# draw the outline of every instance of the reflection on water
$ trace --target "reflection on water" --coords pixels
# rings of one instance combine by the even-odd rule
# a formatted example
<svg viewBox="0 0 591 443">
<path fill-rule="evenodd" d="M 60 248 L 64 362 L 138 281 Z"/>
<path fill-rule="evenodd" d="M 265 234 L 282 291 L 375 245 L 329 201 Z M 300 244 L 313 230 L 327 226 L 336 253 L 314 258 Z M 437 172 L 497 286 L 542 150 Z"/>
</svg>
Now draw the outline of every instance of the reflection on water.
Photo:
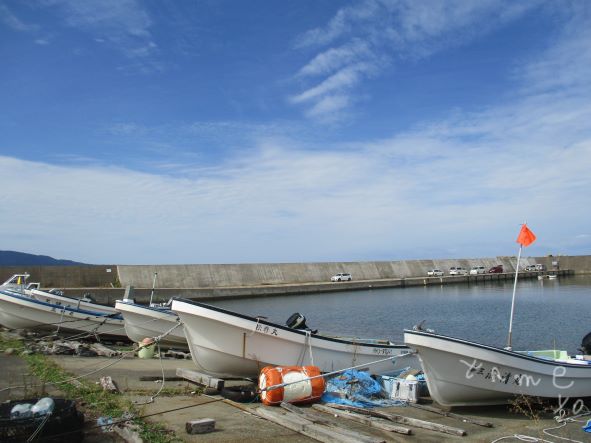
<svg viewBox="0 0 591 443">
<path fill-rule="evenodd" d="M 262 315 L 282 325 L 292 313 L 299 312 L 306 316 L 308 325 L 323 332 L 374 338 L 388 338 L 394 341 L 402 342 L 403 328 L 409 328 L 425 319 L 425 326 L 444 334 L 502 347 L 506 344 L 513 285 L 512 281 L 489 281 L 476 284 L 462 284 L 422 287 L 382 289 L 311 295 L 296 295 L 250 299 L 217 301 L 213 304 L 249 315 Z M 557 347 L 575 354 L 584 335 L 591 331 L 591 276 L 574 276 L 550 280 L 525 279 L 518 282 L 513 329 L 513 345 L 515 349 L 544 349 Z"/>
</svg>

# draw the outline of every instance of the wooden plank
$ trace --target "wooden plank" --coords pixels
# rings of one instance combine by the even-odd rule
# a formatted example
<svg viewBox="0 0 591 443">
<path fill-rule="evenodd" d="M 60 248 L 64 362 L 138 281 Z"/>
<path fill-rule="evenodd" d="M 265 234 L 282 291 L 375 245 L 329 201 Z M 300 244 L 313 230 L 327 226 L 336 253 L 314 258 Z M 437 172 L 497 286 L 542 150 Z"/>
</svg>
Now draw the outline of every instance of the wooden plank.
<svg viewBox="0 0 591 443">
<path fill-rule="evenodd" d="M 160 375 L 156 375 L 152 376 L 151 375 L 147 376 L 141 376 L 139 377 L 139 381 L 161 381 L 163 377 L 162 377 L 161 373 Z M 175 376 L 177 377 L 165 377 L 165 381 L 169 382 L 176 381 L 186 381 L 186 379 L 187 378 Z"/>
<path fill-rule="evenodd" d="M 191 381 L 198 384 L 221 391 L 224 387 L 225 381 L 199 372 L 183 368 L 176 368 L 176 375 L 183 378 Z"/>
<path fill-rule="evenodd" d="M 407 417 L 401 415 L 388 413 L 371 409 L 366 409 L 350 406 L 334 404 L 331 404 L 330 407 L 337 409 L 352 411 L 362 414 L 386 419 L 394 422 L 430 430 L 458 436 L 464 436 L 467 434 L 465 430 L 449 426 L 418 419 Z"/>
<path fill-rule="evenodd" d="M 411 429 L 395 425 L 385 421 L 385 420 L 364 415 L 349 411 L 339 410 L 324 405 L 316 404 L 313 408 L 323 412 L 335 415 L 339 417 L 343 418 L 363 424 L 367 426 L 390 432 L 394 432 L 406 435 L 410 435 L 412 433 Z"/>
<path fill-rule="evenodd" d="M 330 426 L 335 424 L 329 420 L 324 419 L 321 415 L 313 414 L 308 411 L 289 403 L 283 402 L 280 405 L 282 408 L 299 415 L 315 423 L 322 424 Z"/>
<path fill-rule="evenodd" d="M 494 427 L 493 423 L 480 420 L 458 414 L 450 412 L 437 408 L 431 406 L 416 404 L 409 404 L 408 406 L 442 415 L 448 417 L 454 418 L 466 423 L 469 423 L 484 427 Z"/>
<path fill-rule="evenodd" d="M 325 414 L 315 414 L 308 409 L 304 409 L 288 403 L 283 402 L 279 405 L 285 409 L 318 424 L 323 424 L 329 426 L 338 426 L 340 432 L 348 432 L 350 431 L 339 426 L 342 426 L 333 420 L 327 420 Z M 394 425 L 388 422 L 377 419 L 358 415 L 359 420 L 351 419 L 353 420 L 374 428 L 390 432 L 395 432 L 406 435 L 411 435 L 411 429 Z M 334 409 L 326 408 L 328 413 L 333 416 L 338 415 Z M 316 408 L 321 411 L 322 405 L 314 405 L 313 408 Z M 354 430 L 352 436 L 355 437 L 356 433 Z"/>
<path fill-rule="evenodd" d="M 385 443 L 384 439 L 350 430 L 346 431 L 340 428 L 330 427 L 314 423 L 294 413 L 283 413 L 279 410 L 266 407 L 257 407 L 252 412 L 261 417 L 287 428 L 319 441 L 326 443 Z"/>
</svg>

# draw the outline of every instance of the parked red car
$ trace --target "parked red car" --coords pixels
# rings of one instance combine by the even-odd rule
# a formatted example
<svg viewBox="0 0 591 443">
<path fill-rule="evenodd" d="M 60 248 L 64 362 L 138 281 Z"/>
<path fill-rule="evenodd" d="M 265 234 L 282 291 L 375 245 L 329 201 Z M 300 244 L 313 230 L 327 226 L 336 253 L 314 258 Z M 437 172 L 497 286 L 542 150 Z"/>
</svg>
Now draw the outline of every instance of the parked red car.
<svg viewBox="0 0 591 443">
<path fill-rule="evenodd" d="M 498 265 L 489 269 L 488 273 L 503 273 L 503 267 L 502 265 Z"/>
</svg>

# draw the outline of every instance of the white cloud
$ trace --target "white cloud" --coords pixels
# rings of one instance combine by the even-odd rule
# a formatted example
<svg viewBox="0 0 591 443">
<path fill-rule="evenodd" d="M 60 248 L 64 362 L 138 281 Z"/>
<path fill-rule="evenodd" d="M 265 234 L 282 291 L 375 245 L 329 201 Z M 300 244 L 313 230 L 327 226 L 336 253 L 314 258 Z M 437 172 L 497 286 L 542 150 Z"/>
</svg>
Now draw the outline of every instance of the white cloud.
<svg viewBox="0 0 591 443">
<path fill-rule="evenodd" d="M 540 2 L 535 0 L 517 3 L 504 0 L 485 0 L 474 2 L 459 0 L 444 1 L 440 0 L 423 1 L 405 0 L 368 0 L 339 9 L 326 26 L 307 31 L 297 39 L 296 47 L 308 50 L 317 49 L 321 51 L 299 70 L 297 77 L 316 76 L 329 76 L 317 86 L 308 87 L 302 92 L 295 95 L 294 103 L 299 103 L 299 98 L 312 94 L 315 99 L 321 101 L 323 93 L 332 94 L 332 89 L 324 87 L 325 82 L 331 83 L 334 71 L 345 72 L 359 65 L 371 66 L 371 74 L 376 74 L 388 67 L 394 66 L 397 59 L 426 57 L 447 47 L 463 44 L 521 16 Z M 352 97 L 356 91 L 370 76 L 357 69 L 355 80 L 343 85 L 348 91 L 341 90 L 340 95 L 350 95 L 349 103 L 357 102 Z M 326 112 L 331 114 L 331 120 L 336 119 L 342 108 L 331 109 L 327 107 Z M 320 117 L 319 113 L 309 111 L 308 114 Z M 313 108 L 317 106 L 313 103 L 308 103 Z M 326 50 L 326 45 L 333 45 Z"/>
<path fill-rule="evenodd" d="M 317 117 L 321 119 L 325 118 L 329 118 L 345 108 L 349 105 L 349 97 L 345 95 L 324 95 L 320 100 L 316 102 L 312 108 L 307 111 L 307 115 L 312 118 L 316 118 Z"/>
<path fill-rule="evenodd" d="M 591 110 L 588 97 L 563 99 L 542 95 L 476 114 L 461 115 L 385 139 L 334 146 L 306 146 L 297 141 L 259 138 L 255 146 L 216 165 L 185 164 L 183 173 L 167 176 L 94 165 L 57 166 L 0 157 L 1 206 L 10 209 L 10 216 L 0 219 L 0 235 L 6 239 L 5 248 L 31 251 L 88 262 L 157 263 L 295 261 L 377 259 L 506 255 L 515 253 L 514 242 L 521 220 L 527 219 L 540 240 L 527 250 L 531 255 L 553 252 L 584 253 L 588 240 L 579 236 L 586 231 L 590 210 L 580 202 L 591 186 L 588 166 L 591 162 L 591 136 L 588 132 Z M 217 130 L 215 123 L 195 124 L 195 130 Z M 348 242 L 337 242 L 334 238 L 347 238 Z M 170 151 L 171 160 L 180 158 Z"/>
<path fill-rule="evenodd" d="M 318 28 L 307 31 L 297 39 L 296 46 L 298 47 L 315 46 L 328 44 L 348 32 L 360 22 L 371 20 L 378 12 L 380 8 L 379 3 L 371 0 L 367 0 L 355 5 L 339 9 L 335 15 L 324 28 Z"/>
<path fill-rule="evenodd" d="M 312 100 L 333 92 L 349 88 L 359 82 L 363 75 L 372 71 L 373 67 L 367 64 L 358 64 L 356 65 L 349 66 L 333 74 L 317 85 L 305 91 L 298 95 L 291 98 L 292 103 L 300 103 Z"/>
<path fill-rule="evenodd" d="M 312 76 L 330 73 L 357 60 L 370 58 L 370 50 L 366 43 L 358 41 L 354 41 L 350 43 L 337 48 L 332 48 L 319 54 L 299 71 L 298 76 Z"/>
</svg>

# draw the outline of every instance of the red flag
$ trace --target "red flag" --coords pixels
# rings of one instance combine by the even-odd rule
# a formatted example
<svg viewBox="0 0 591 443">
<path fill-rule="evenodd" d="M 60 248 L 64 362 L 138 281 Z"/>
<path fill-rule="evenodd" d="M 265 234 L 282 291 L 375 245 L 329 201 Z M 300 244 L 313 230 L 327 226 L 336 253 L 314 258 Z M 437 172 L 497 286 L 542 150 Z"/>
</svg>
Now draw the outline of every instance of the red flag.
<svg viewBox="0 0 591 443">
<path fill-rule="evenodd" d="M 517 238 L 516 242 L 526 247 L 533 243 L 536 239 L 536 237 L 532 231 L 528 228 L 526 224 L 523 224 L 519 234 Z"/>
</svg>

